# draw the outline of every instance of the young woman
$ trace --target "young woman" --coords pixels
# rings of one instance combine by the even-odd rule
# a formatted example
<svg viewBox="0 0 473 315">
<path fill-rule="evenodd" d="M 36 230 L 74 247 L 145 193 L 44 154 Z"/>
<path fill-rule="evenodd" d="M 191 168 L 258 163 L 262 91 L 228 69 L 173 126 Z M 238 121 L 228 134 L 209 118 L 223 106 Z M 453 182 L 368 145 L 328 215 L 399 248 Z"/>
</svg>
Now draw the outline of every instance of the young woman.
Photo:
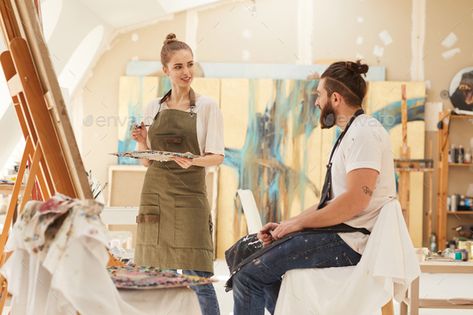
<svg viewBox="0 0 473 315">
<path fill-rule="evenodd" d="M 224 157 L 223 128 L 222 115 L 215 101 L 208 97 L 195 94 L 191 87 L 194 71 L 194 63 L 192 50 L 186 43 L 177 40 L 175 34 L 168 34 L 161 51 L 161 59 L 164 73 L 170 78 L 172 89 L 161 98 L 153 101 L 149 104 L 144 121 L 150 124 L 148 131 L 143 123 L 134 129 L 131 136 L 138 142 L 138 150 L 155 150 L 185 153 L 189 152 L 199 157 L 191 159 L 178 157 L 169 162 L 143 161 L 148 167 L 142 191 L 140 209 L 137 218 L 137 239 L 135 253 L 135 264 L 153 266 L 164 269 L 182 269 L 183 273 L 205 277 L 212 277 L 213 271 L 212 222 L 206 193 L 205 176 L 205 167 L 222 164 Z M 206 315 L 220 314 L 214 287 L 210 284 L 193 287 L 198 296 L 202 313 Z"/>
</svg>

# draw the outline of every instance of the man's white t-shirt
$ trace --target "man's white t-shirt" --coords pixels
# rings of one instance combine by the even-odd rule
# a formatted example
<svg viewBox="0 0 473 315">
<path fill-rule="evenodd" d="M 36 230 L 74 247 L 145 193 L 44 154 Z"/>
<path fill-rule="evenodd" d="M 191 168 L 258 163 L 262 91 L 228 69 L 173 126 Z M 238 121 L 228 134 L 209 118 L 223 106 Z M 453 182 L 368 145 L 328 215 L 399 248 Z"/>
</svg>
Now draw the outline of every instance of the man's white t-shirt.
<svg viewBox="0 0 473 315">
<path fill-rule="evenodd" d="M 388 202 L 396 197 L 395 175 L 393 157 L 390 138 L 388 133 L 378 120 L 370 116 L 364 114 L 359 116 L 355 119 L 342 140 L 339 146 L 334 153 L 331 172 L 332 178 L 333 199 L 345 192 L 346 192 L 347 176 L 349 172 L 356 169 L 365 168 L 373 169 L 379 172 L 379 173 L 370 203 L 363 211 L 345 223 L 354 227 L 363 227 L 371 231 L 375 223 L 381 208 Z M 353 233 L 339 233 L 339 235 L 347 244 L 357 252 L 361 254 L 365 247 L 369 236 L 359 232 Z"/>
<path fill-rule="evenodd" d="M 215 100 L 209 97 L 201 95 L 196 95 L 196 102 L 194 110 L 197 116 L 196 127 L 197 136 L 201 155 L 208 153 L 224 155 L 223 121 L 223 116 Z M 168 109 L 166 102 L 161 105 L 161 110 L 159 105 L 160 97 L 150 102 L 147 107 L 143 118 L 143 122 L 148 125 L 151 125 L 159 109 L 162 111 Z M 148 141 L 148 147 L 150 147 L 149 138 Z"/>
</svg>

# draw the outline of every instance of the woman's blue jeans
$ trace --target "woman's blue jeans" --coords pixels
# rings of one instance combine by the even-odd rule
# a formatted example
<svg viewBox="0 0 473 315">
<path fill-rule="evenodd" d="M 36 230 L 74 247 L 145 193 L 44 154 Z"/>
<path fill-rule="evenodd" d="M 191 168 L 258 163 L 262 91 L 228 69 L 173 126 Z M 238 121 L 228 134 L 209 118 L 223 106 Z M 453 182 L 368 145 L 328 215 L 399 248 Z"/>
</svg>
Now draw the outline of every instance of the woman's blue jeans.
<svg viewBox="0 0 473 315">
<path fill-rule="evenodd" d="M 317 234 L 307 234 L 295 236 L 289 240 L 271 249 L 252 262 L 246 265 L 233 276 L 234 315 L 263 315 L 265 307 L 273 315 L 283 275 L 289 270 L 293 269 L 339 267 L 356 265 L 362 256 L 356 252 L 341 239 L 337 233 L 319 233 Z"/>
<path fill-rule="evenodd" d="M 195 291 L 197 295 L 202 313 L 204 315 L 219 315 L 220 313 L 219 306 L 215 290 L 212 284 L 206 284 L 208 285 L 191 286 L 191 289 Z M 212 277 L 213 275 L 212 273 L 208 272 L 189 270 L 182 270 L 182 274 L 191 275 L 208 278 Z"/>
</svg>

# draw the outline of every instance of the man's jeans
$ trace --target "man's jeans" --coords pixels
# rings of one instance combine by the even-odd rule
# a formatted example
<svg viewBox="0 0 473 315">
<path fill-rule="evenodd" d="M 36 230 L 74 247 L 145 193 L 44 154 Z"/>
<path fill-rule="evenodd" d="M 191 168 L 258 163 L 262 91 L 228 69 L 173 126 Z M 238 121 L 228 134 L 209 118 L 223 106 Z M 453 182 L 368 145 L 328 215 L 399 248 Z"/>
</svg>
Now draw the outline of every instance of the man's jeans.
<svg viewBox="0 0 473 315">
<path fill-rule="evenodd" d="M 219 306 L 216 294 L 214 288 L 212 284 L 206 284 L 208 285 L 190 286 L 196 292 L 199 302 L 201 310 L 203 315 L 219 315 L 220 313 Z M 202 277 L 209 278 L 214 275 L 209 272 L 198 271 L 190 270 L 182 270 L 182 274 L 191 275 Z"/>
<path fill-rule="evenodd" d="M 335 233 L 320 233 L 316 234 L 308 234 L 295 236 L 291 239 L 270 250 L 244 267 L 233 276 L 234 315 L 263 315 L 265 306 L 271 314 L 274 314 L 275 307 L 283 275 L 289 270 L 307 268 L 320 268 L 350 266 L 356 265 L 362 256 L 352 249 Z"/>
</svg>

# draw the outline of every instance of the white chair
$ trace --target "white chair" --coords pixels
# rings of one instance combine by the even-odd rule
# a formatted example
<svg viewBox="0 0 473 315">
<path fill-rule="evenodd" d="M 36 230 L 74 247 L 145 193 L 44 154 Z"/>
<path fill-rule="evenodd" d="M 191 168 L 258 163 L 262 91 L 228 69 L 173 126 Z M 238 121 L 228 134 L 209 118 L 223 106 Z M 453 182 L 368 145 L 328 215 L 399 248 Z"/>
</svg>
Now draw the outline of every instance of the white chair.
<svg viewBox="0 0 473 315">
<path fill-rule="evenodd" d="M 279 295 L 275 311 L 276 315 L 288 314 L 309 315 L 339 315 L 344 314 L 371 315 L 377 312 L 382 307 L 383 314 L 393 314 L 392 303 L 392 297 L 401 302 L 405 297 L 405 293 L 412 281 L 418 277 L 420 273 L 419 265 L 402 214 L 400 205 L 397 200 L 393 200 L 384 206 L 381 210 L 362 257 L 357 266 L 349 267 L 302 269 L 290 270 L 285 274 Z"/>
<path fill-rule="evenodd" d="M 237 191 L 244 213 L 247 222 L 248 230 L 249 234 L 253 233 L 257 233 L 261 230 L 262 226 L 261 218 L 252 191 L 248 189 L 239 189 Z"/>
</svg>

